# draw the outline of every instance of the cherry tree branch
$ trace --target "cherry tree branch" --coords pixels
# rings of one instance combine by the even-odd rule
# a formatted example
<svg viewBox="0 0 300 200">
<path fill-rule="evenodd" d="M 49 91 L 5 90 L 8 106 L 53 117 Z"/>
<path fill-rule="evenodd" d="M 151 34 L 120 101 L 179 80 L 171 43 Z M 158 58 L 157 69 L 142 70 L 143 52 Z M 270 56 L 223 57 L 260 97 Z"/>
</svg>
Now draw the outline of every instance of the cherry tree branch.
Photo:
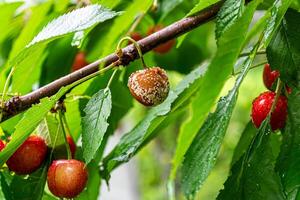
<svg viewBox="0 0 300 200">
<path fill-rule="evenodd" d="M 6 102 L 3 111 L 3 116 L 2 121 L 3 121 L 27 109 L 32 105 L 39 102 L 40 99 L 54 95 L 62 87 L 68 85 L 89 75 L 99 70 L 99 64 L 103 65 L 105 67 L 115 62 L 117 66 L 120 65 L 128 65 L 132 61 L 139 58 L 138 53 L 133 44 L 132 44 L 122 49 L 123 54 L 122 58 L 119 59 L 118 55 L 114 53 L 107 56 L 90 64 L 79 70 L 69 74 L 54 81 L 30 93 L 23 96 L 17 96 L 13 97 Z M 175 38 L 194 29 L 203 24 L 211 20 L 215 17 L 224 1 L 220 1 L 197 14 L 196 15 L 184 18 L 168 26 L 163 29 L 144 38 L 139 41 L 138 42 L 142 52 L 144 54 L 150 51 L 159 45 Z"/>
</svg>

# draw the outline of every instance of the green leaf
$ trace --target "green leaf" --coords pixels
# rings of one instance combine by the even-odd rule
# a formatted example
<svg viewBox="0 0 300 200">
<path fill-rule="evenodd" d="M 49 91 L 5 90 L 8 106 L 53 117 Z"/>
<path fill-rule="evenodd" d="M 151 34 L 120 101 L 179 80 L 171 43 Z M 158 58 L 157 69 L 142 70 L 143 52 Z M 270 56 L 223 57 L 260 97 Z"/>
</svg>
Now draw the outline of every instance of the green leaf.
<svg viewBox="0 0 300 200">
<path fill-rule="evenodd" d="M 208 69 L 201 86 L 198 91 L 191 104 L 191 108 L 192 112 L 190 116 L 183 124 L 180 129 L 180 133 L 179 133 L 176 151 L 173 159 L 173 163 L 170 178 L 171 180 L 175 180 L 176 172 L 182 161 L 186 152 L 203 123 L 204 120 L 214 103 L 220 92 L 224 84 L 231 72 L 237 59 L 242 47 L 244 43 L 246 33 L 256 7 L 261 1 L 253 1 L 245 10 L 244 14 L 227 30 L 219 40 L 219 47 L 216 55 L 208 67 Z"/>
<path fill-rule="evenodd" d="M 12 195 L 12 199 L 17 200 L 26 200 L 31 199 L 38 200 L 42 199 L 47 176 L 48 167 L 48 163 L 45 163 L 39 170 L 30 175 L 26 178 L 17 175 L 13 176 L 12 180 L 9 186 Z"/>
<path fill-rule="evenodd" d="M 299 23 L 300 17 L 300 13 L 293 10 L 288 10 L 276 34 L 272 39 L 267 49 L 267 57 L 272 69 L 276 69 L 280 71 L 281 78 L 284 82 L 294 86 L 299 86 L 300 80 L 300 28 Z"/>
<path fill-rule="evenodd" d="M 74 32 L 82 31 L 91 27 L 98 23 L 103 22 L 116 16 L 120 14 L 120 13 L 115 12 L 103 7 L 100 5 L 91 5 L 83 8 L 77 9 L 63 15 L 52 21 L 45 27 L 42 30 L 27 46 L 28 47 L 40 42 L 45 41 L 71 33 L 76 33 Z"/>
<path fill-rule="evenodd" d="M 160 11 L 162 14 L 159 21 L 161 21 L 171 13 L 175 8 L 181 4 L 184 0 L 169 0 L 167 1 L 162 1 L 160 5 L 159 6 L 161 10 Z"/>
<path fill-rule="evenodd" d="M 104 88 L 106 89 L 102 89 L 92 97 L 86 106 L 84 110 L 86 114 L 82 121 L 83 125 L 82 134 L 83 156 L 87 164 L 94 158 L 97 151 L 100 146 L 104 135 L 109 125 L 107 122 L 108 118 L 110 115 L 112 106 L 111 95 L 109 88 Z"/>
<path fill-rule="evenodd" d="M 274 34 L 278 27 L 281 23 L 282 19 L 284 16 L 291 3 L 294 0 L 276 0 L 271 8 L 271 16 L 268 21 L 264 33 L 263 39 L 263 43 L 264 47 L 267 47 L 271 40 Z"/>
<path fill-rule="evenodd" d="M 12 195 L 8 184 L 9 184 L 7 180 L 6 179 L 5 174 L 7 174 L 6 172 L 2 171 L 0 173 L 0 199 L 11 200 L 12 200 Z"/>
<path fill-rule="evenodd" d="M 38 126 L 37 129 L 37 134 L 44 138 L 47 142 L 47 146 L 51 148 L 51 150 L 54 149 L 53 153 L 53 157 L 56 159 L 61 158 L 67 158 L 67 149 L 63 132 L 62 128 L 59 122 L 56 117 L 52 114 L 47 114 Z"/>
<path fill-rule="evenodd" d="M 203 66 L 198 68 L 193 71 L 182 80 L 175 89 L 174 91 L 170 91 L 168 98 L 161 104 L 156 107 L 152 108 L 141 122 L 129 132 L 122 137 L 118 145 L 105 157 L 103 161 L 104 171 L 104 177 L 107 178 L 108 174 L 115 168 L 121 164 L 128 161 L 132 157 L 136 154 L 141 147 L 144 146 L 148 139 L 154 136 L 150 134 L 168 117 L 166 115 L 171 111 L 171 107 L 174 110 L 184 104 L 194 93 L 198 89 L 202 79 L 206 71 L 206 67 Z"/>
<path fill-rule="evenodd" d="M 299 150 L 300 140 L 299 130 L 300 124 L 300 93 L 299 89 L 293 88 L 292 93 L 288 98 L 288 118 L 286 126 L 282 134 L 283 137 L 282 142 L 280 154 L 277 163 L 277 170 L 279 171 L 281 179 L 285 189 L 286 194 L 290 195 L 295 190 L 299 190 L 300 180 L 300 148 Z"/>
<path fill-rule="evenodd" d="M 152 4 L 152 0 L 135 0 L 134 2 L 130 3 L 128 7 L 126 9 L 123 15 L 117 18 L 113 23 L 113 24 L 109 30 L 109 31 L 102 40 L 100 40 L 101 44 L 97 44 L 98 48 L 94 49 L 97 51 L 93 51 L 93 53 L 97 53 L 98 56 L 100 50 L 100 53 L 102 49 L 102 54 L 100 55 L 104 56 L 110 53 L 116 48 L 116 44 L 118 40 L 120 40 L 123 35 L 127 33 L 125 33 L 128 29 L 134 20 L 137 15 L 141 13 L 145 13 L 150 7 Z"/>
<path fill-rule="evenodd" d="M 239 161 L 235 163 L 231 171 L 231 176 L 227 180 L 224 185 L 224 189 L 220 193 L 217 199 L 223 200 L 235 198 L 236 199 L 250 200 L 254 200 L 265 199 L 263 200 L 285 199 L 279 177 L 274 168 L 276 158 L 272 151 L 272 147 L 271 132 L 269 124 L 269 117 L 263 123 L 252 141 L 250 146 L 245 154 L 241 157 Z"/>
<path fill-rule="evenodd" d="M 254 126 L 252 122 L 250 120 L 246 126 L 236 147 L 235 148 L 233 156 L 231 163 L 232 163 L 231 166 L 234 164 L 241 158 L 248 148 L 251 142 L 257 131 L 257 130 Z"/>
<path fill-rule="evenodd" d="M 1 23 L 0 42 L 1 45 L 3 41 L 3 40 L 11 35 L 14 31 L 18 30 L 21 26 L 21 17 L 14 18 L 14 13 L 15 15 L 16 10 L 21 4 L 21 2 L 17 2 L 13 3 L 8 3 L 0 4 L 0 8 L 1 12 L 0 15 Z"/>
<path fill-rule="evenodd" d="M 20 54 L 25 47 L 35 35 L 38 30 L 43 23 L 52 4 L 52 2 L 47 2 L 40 5 L 31 8 L 31 16 L 27 22 L 25 27 L 22 30 L 16 41 L 15 41 L 11 50 L 9 54 L 9 58 L 4 67 L 1 71 L 0 78 L 0 88 L 2 89 L 4 86 L 6 79 L 7 72 L 9 71 L 12 66 L 16 65 L 16 63 L 12 61 Z M 31 58 L 31 56 L 25 56 L 34 62 L 34 61 L 39 58 Z M 31 69 L 35 63 L 28 63 L 30 67 Z M 23 65 L 23 67 L 27 68 L 28 66 L 27 65 Z M 17 80 L 12 80 L 15 81 Z"/>
<path fill-rule="evenodd" d="M 26 59 L 19 63 L 19 64 L 15 69 L 12 80 L 11 91 L 17 93 L 21 94 L 25 94 L 31 91 L 32 91 L 32 87 L 34 83 L 37 83 L 40 77 L 42 64 L 47 56 L 47 53 L 43 53 L 46 47 L 45 43 L 39 47 L 39 49 L 33 52 L 32 53 L 28 59 Z"/>
<path fill-rule="evenodd" d="M 76 200 L 97 200 L 99 195 L 99 191 L 101 183 L 101 178 L 99 172 L 99 167 L 97 163 L 93 162 L 91 162 L 88 166 L 88 170 L 89 174 L 88 181 L 86 188 L 77 198 L 76 196 Z"/>
<path fill-rule="evenodd" d="M 242 72 L 238 78 L 232 90 L 230 90 L 228 94 L 220 99 L 217 105 L 216 111 L 213 113 L 208 115 L 203 125 L 195 137 L 186 154 L 185 153 L 185 157 L 182 168 L 182 186 L 185 196 L 189 199 L 193 199 L 196 193 L 201 187 L 207 177 L 214 166 L 216 162 L 216 158 L 218 154 L 220 148 L 229 124 L 233 110 L 237 100 L 238 95 L 238 91 L 241 84 L 253 62 L 258 48 L 255 46 L 251 54 L 244 63 L 244 66 Z"/>
<path fill-rule="evenodd" d="M 219 39 L 228 28 L 233 25 L 236 20 L 243 14 L 244 6 L 244 0 L 226 0 L 222 7 L 221 8 L 217 16 L 216 27 L 216 39 L 219 40 Z"/>
<path fill-rule="evenodd" d="M 199 0 L 199 3 L 195 5 L 191 11 L 186 15 L 189 16 L 190 16 L 197 13 L 206 8 L 214 4 L 215 4 L 221 0 Z"/>
<path fill-rule="evenodd" d="M 49 98 L 47 97 L 43 99 L 41 99 L 40 103 L 32 106 L 31 108 L 26 111 L 23 117 L 18 123 L 15 127 L 15 129 L 14 133 L 13 133 L 10 141 L 6 146 L 0 153 L 0 166 L 2 166 L 7 160 L 15 151 L 27 138 L 35 129 L 45 116 L 59 99 L 69 90 L 71 86 L 67 86 L 69 87 L 64 87 L 60 89 L 58 93 L 53 96 Z"/>
</svg>

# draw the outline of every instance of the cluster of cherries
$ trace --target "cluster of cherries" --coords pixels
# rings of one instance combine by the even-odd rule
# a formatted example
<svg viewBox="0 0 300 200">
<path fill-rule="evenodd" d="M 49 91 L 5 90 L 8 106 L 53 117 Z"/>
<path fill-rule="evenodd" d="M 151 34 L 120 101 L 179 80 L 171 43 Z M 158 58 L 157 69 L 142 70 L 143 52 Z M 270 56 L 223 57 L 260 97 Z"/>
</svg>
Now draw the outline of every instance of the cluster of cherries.
<svg viewBox="0 0 300 200">
<path fill-rule="evenodd" d="M 253 101 L 252 106 L 252 113 L 251 115 L 253 124 L 258 128 L 268 115 L 271 110 L 272 105 L 275 99 L 276 93 L 274 92 L 276 85 L 276 83 L 280 75 L 278 71 L 271 69 L 269 63 L 264 66 L 263 76 L 263 80 L 264 84 L 269 90 L 261 94 Z M 270 122 L 271 128 L 273 131 L 284 128 L 287 116 L 287 99 L 285 95 L 280 95 L 276 104 L 274 110 L 271 114 Z M 287 85 L 285 88 L 288 94 L 292 91 Z"/>
<path fill-rule="evenodd" d="M 82 192 L 86 185 L 88 177 L 88 173 L 85 165 L 83 162 L 73 159 L 68 160 L 64 159 L 60 159 L 53 161 L 48 170 L 47 179 L 48 186 L 50 191 L 56 196 L 62 198 L 73 198 Z M 19 175 L 24 175 L 31 174 L 42 166 L 46 158 L 48 149 L 47 145 L 45 141 L 42 137 L 35 135 L 30 135 L 25 141 L 6 162 L 9 169 Z M 76 145 L 73 140 L 71 136 L 67 135 L 67 141 L 69 145 L 72 157 L 74 157 L 76 149 Z M 4 141 L 0 140 L 0 151 L 6 146 Z"/>
</svg>

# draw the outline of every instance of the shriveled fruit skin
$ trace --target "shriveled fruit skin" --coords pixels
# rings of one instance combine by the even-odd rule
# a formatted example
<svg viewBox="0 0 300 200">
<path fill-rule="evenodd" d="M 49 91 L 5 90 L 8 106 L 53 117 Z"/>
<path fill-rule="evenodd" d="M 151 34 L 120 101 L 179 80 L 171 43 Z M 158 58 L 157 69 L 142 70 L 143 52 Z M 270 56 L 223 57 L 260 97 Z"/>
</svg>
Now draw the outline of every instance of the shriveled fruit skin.
<svg viewBox="0 0 300 200">
<path fill-rule="evenodd" d="M 38 136 L 33 135 L 28 137 L 25 141 L 8 160 L 7 163 L 9 169 L 17 174 L 21 175 L 30 174 L 38 169 L 43 163 L 46 157 L 47 151 L 47 146 L 44 139 Z"/>
<path fill-rule="evenodd" d="M 76 152 L 76 148 L 77 148 L 75 143 L 73 139 L 70 135 L 66 135 L 68 136 L 66 138 L 69 145 L 72 156 L 73 159 L 74 157 Z"/>
<path fill-rule="evenodd" d="M 170 89 L 168 77 L 165 71 L 165 70 L 162 69 L 158 67 L 152 67 L 154 68 L 149 68 L 137 71 L 131 74 L 128 81 L 128 86 L 133 97 L 142 104 L 146 106 L 154 106 L 159 104 L 163 102 L 167 97 Z"/>
<path fill-rule="evenodd" d="M 5 144 L 1 139 L 0 142 L 0 152 L 3 148 L 4 150 Z"/>
<path fill-rule="evenodd" d="M 88 173 L 84 163 L 80 161 L 72 159 L 73 160 L 57 160 L 52 163 L 48 170 L 47 179 L 48 186 L 50 191 L 56 196 L 62 198 L 73 198 L 80 194 L 86 186 L 88 178 Z"/>
<path fill-rule="evenodd" d="M 84 52 L 78 52 L 75 57 L 72 67 L 72 72 L 76 71 L 84 67 L 89 64 L 86 59 L 86 56 Z"/>
<path fill-rule="evenodd" d="M 261 124 L 267 116 L 271 110 L 272 104 L 275 98 L 276 93 L 269 91 L 268 91 L 261 94 L 253 101 L 252 106 L 252 111 L 251 118 L 252 116 L 252 121 L 257 128 L 259 128 Z M 283 128 L 285 125 L 286 120 L 287 116 L 287 99 L 286 97 L 281 95 L 279 98 L 274 110 L 274 111 L 271 116 L 270 123 L 271 127 L 273 131 L 279 129 Z"/>
<path fill-rule="evenodd" d="M 264 84 L 268 90 L 274 91 L 275 89 L 276 82 L 280 74 L 279 71 L 275 70 L 272 70 L 269 64 L 265 64 L 263 72 L 263 80 Z"/>
<path fill-rule="evenodd" d="M 159 54 L 164 54 L 170 51 L 174 45 L 175 44 L 175 40 L 173 39 L 174 40 L 170 40 L 164 43 L 153 49 L 153 51 Z M 162 25 L 156 25 L 154 26 L 149 28 L 147 32 L 147 35 L 150 35 L 164 28 L 164 26 Z"/>
</svg>

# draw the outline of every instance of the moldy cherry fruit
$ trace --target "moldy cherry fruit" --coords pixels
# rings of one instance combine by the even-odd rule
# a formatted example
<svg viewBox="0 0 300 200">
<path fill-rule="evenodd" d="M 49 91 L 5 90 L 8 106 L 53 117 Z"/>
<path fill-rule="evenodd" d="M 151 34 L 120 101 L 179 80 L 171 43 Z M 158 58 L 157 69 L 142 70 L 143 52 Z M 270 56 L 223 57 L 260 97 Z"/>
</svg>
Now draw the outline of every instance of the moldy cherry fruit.
<svg viewBox="0 0 300 200">
<path fill-rule="evenodd" d="M 276 89 L 274 85 L 276 85 L 276 82 L 280 74 L 279 71 L 275 70 L 271 70 L 270 66 L 269 64 L 265 64 L 263 72 L 263 80 L 264 84 L 268 90 L 274 91 Z"/>
<path fill-rule="evenodd" d="M 76 150 L 76 145 L 73 139 L 70 135 L 67 135 L 66 139 L 69 145 L 72 156 L 72 158 L 74 158 Z"/>
<path fill-rule="evenodd" d="M 165 43 L 164 43 L 153 49 L 153 51 L 157 53 L 162 54 L 169 52 L 174 45 L 175 44 L 175 40 L 170 40 Z M 150 28 L 149 29 L 147 33 L 149 35 L 150 35 L 162 29 L 164 27 L 161 25 L 158 25 L 154 26 Z"/>
<path fill-rule="evenodd" d="M 78 52 L 75 57 L 72 67 L 72 72 L 76 71 L 80 69 L 89 64 L 86 60 L 86 56 L 84 52 Z"/>
<path fill-rule="evenodd" d="M 30 174 L 39 168 L 40 168 L 46 157 L 47 151 L 47 146 L 43 138 L 42 138 L 38 136 L 29 136 L 25 141 L 8 160 L 7 163 L 9 169 L 17 174 L 21 175 Z"/>
<path fill-rule="evenodd" d="M 3 148 L 4 150 L 5 144 L 1 139 L 0 142 L 0 152 Z"/>
<path fill-rule="evenodd" d="M 251 118 L 252 116 L 252 121 L 257 128 L 259 128 L 261 124 L 270 112 L 276 93 L 268 91 L 261 94 L 253 101 L 252 106 L 252 111 Z M 278 101 L 275 107 L 274 111 L 271 116 L 270 123 L 271 127 L 273 131 L 284 127 L 287 115 L 287 101 L 286 97 L 281 95 L 278 99 Z"/>
<path fill-rule="evenodd" d="M 152 68 L 148 68 L 141 70 L 135 72 L 130 75 L 128 82 L 128 86 L 130 90 L 131 93 L 135 99 L 141 103 L 146 106 L 153 106 L 157 105 L 161 103 L 167 98 L 169 91 L 169 84 L 168 77 L 165 71 L 165 70 L 162 69 L 158 67 L 154 67 Z"/>
<path fill-rule="evenodd" d="M 73 160 L 57 160 L 52 163 L 48 170 L 47 179 L 48 186 L 50 191 L 56 196 L 62 198 L 73 198 L 75 197 L 82 192 L 86 185 L 88 177 L 88 173 L 84 163 L 80 161 L 72 159 Z"/>
</svg>

